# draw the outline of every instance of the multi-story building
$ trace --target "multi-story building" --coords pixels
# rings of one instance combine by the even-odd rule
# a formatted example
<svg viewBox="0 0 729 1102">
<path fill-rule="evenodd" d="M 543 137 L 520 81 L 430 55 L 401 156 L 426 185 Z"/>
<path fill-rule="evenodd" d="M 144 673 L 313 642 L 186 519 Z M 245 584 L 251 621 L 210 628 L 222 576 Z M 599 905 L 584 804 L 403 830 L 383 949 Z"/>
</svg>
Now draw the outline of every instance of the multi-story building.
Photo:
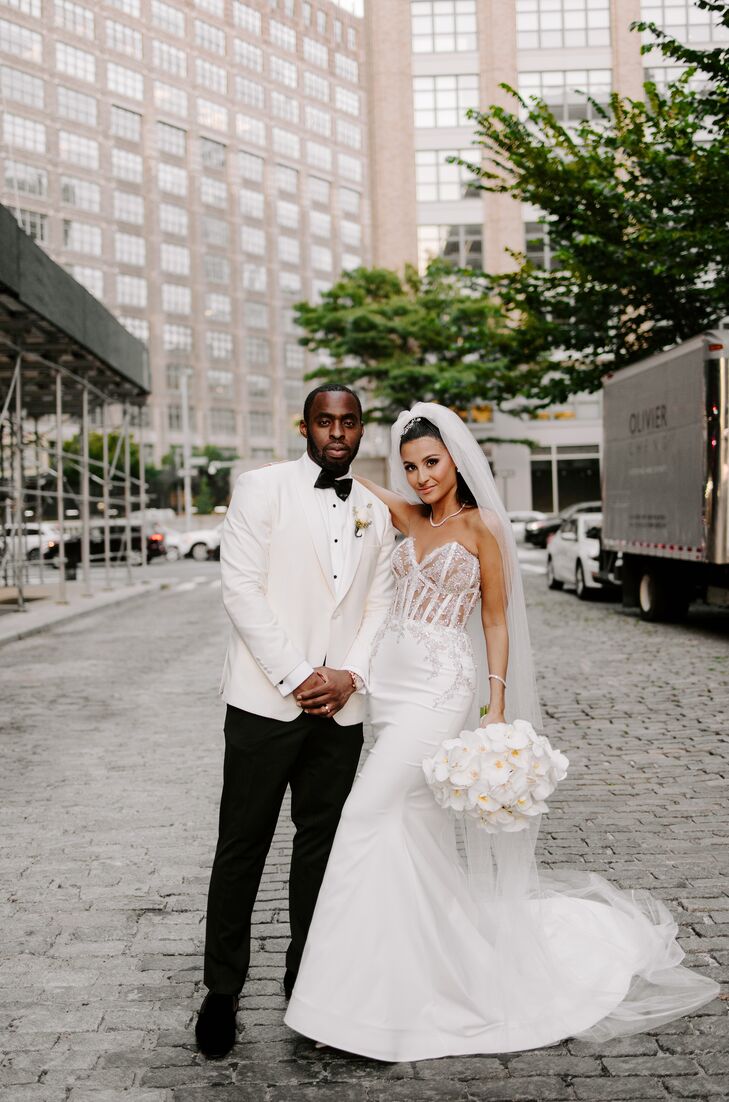
<svg viewBox="0 0 729 1102">
<path fill-rule="evenodd" d="M 541 95 L 565 123 L 585 117 L 592 109 L 583 91 L 600 103 L 612 89 L 640 98 L 647 66 L 656 82 L 675 75 L 658 52 L 641 57 L 641 37 L 629 25 L 642 17 L 657 23 L 681 40 L 710 45 L 728 33 L 689 0 L 617 0 L 368 0 L 366 11 L 368 46 L 374 260 L 387 267 L 401 268 L 405 261 L 424 264 L 436 254 L 497 273 L 512 263 L 507 250 L 526 251 L 536 263 L 549 264 L 549 254 L 538 212 L 503 196 L 469 190 L 469 173 L 446 162 L 447 155 L 464 151 L 473 160 L 479 157 L 472 145 L 475 128 L 465 117 L 466 109 L 500 102 L 513 108 L 515 103 L 502 89 L 503 82 L 526 95 Z M 600 395 L 582 395 L 529 421 L 517 421 L 496 412 L 492 423 L 473 426 L 478 435 L 531 438 L 536 444 L 530 453 L 514 446 L 494 448 L 495 468 L 509 507 L 560 508 L 574 500 L 599 497 L 599 455 L 601 443 Z"/>
<path fill-rule="evenodd" d="M 301 409 L 305 356 L 293 324 L 292 303 L 316 296 L 340 271 L 370 260 L 362 23 L 345 0 L 0 0 L 0 106 L 2 113 L 0 200 L 14 211 L 24 228 L 149 346 L 153 392 L 149 407 L 149 435 L 156 459 L 182 441 L 184 376 L 193 443 L 227 446 L 252 461 L 301 454 L 301 441 L 292 426 Z"/>
</svg>

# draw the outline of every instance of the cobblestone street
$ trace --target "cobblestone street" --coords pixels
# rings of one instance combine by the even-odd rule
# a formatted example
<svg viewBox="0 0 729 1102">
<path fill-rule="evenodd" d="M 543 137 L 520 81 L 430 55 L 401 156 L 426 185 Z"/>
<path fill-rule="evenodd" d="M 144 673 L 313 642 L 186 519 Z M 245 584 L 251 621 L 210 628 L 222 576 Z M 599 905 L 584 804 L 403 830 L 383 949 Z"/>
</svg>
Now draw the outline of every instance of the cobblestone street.
<svg viewBox="0 0 729 1102">
<path fill-rule="evenodd" d="M 189 564 L 188 581 L 8 646 L 1 650 L 0 800 L 1 804 L 0 1098 L 15 1100 L 166 1102 L 533 1102 L 729 1098 L 729 1004 L 719 999 L 691 1018 L 601 1047 L 574 1042 L 523 1055 L 452 1059 L 390 1066 L 315 1048 L 283 1026 L 283 959 L 287 936 L 286 889 L 291 830 L 282 817 L 255 914 L 253 963 L 238 1017 L 239 1041 L 228 1059 L 207 1063 L 196 1052 L 192 1027 L 203 991 L 201 981 L 205 899 L 215 839 L 222 766 L 222 706 L 216 694 L 227 633 L 215 565 Z M 543 823 L 542 858 L 548 865 L 579 865 L 598 871 L 623 887 L 647 888 L 666 901 L 680 925 L 689 964 L 729 981 L 729 800 L 729 617 L 700 612 L 683 626 L 647 625 L 609 602 L 581 603 L 571 593 L 549 593 L 542 575 L 526 575 L 547 733 L 571 758 L 571 770 Z"/>
</svg>

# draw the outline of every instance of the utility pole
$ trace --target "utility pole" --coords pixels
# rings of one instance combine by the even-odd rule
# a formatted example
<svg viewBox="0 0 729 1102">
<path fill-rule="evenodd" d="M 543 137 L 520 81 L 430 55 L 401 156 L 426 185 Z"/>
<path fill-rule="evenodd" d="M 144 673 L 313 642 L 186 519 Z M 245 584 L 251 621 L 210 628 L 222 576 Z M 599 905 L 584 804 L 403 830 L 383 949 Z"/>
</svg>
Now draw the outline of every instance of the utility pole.
<svg viewBox="0 0 729 1102">
<path fill-rule="evenodd" d="M 184 496 L 185 530 L 189 532 L 192 528 L 191 451 L 189 416 L 188 383 L 188 370 L 183 368 L 180 375 L 182 410 L 183 456 L 183 490 Z"/>
</svg>

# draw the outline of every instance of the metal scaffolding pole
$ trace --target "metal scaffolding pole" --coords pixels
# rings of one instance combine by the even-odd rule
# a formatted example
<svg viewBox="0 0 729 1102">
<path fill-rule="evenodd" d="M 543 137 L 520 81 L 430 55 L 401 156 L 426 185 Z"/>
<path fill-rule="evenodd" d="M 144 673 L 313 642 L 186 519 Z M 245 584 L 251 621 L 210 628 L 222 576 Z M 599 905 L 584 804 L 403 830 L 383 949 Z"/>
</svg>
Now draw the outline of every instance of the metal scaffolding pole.
<svg viewBox="0 0 729 1102">
<path fill-rule="evenodd" d="M 92 596 L 91 581 L 90 538 L 90 500 L 89 477 L 89 420 L 88 389 L 84 386 L 82 393 L 81 460 L 81 507 L 82 529 L 82 570 L 83 584 L 82 595 L 88 597 Z"/>
<path fill-rule="evenodd" d="M 139 505 L 141 549 L 142 581 L 147 582 L 147 543 L 145 531 L 146 497 L 144 449 L 143 422 L 143 406 L 138 406 L 139 456 Z"/>
<path fill-rule="evenodd" d="M 108 431 L 107 414 L 107 403 L 103 402 L 101 406 L 102 438 L 102 483 L 104 532 L 104 553 L 105 589 L 109 591 L 112 587 L 110 541 L 110 498 L 109 475 Z"/>
<path fill-rule="evenodd" d="M 188 369 L 183 368 L 180 375 L 182 412 L 183 454 L 183 482 L 185 521 L 185 529 L 188 533 L 192 527 L 191 452 L 189 414 L 188 385 Z"/>
<path fill-rule="evenodd" d="M 57 494 L 57 523 L 59 535 L 59 544 L 58 561 L 59 575 L 58 604 L 67 604 L 66 585 L 65 525 L 64 520 L 63 450 L 63 407 L 62 374 L 59 370 L 56 375 L 56 472 Z"/>
<path fill-rule="evenodd" d="M 132 537 L 131 514 L 131 465 L 130 442 L 130 408 L 128 404 L 124 408 L 124 491 L 126 534 L 126 566 L 127 584 L 132 585 Z"/>
<path fill-rule="evenodd" d="M 15 581 L 17 589 L 17 612 L 26 611 L 23 591 L 24 551 L 23 533 L 25 520 L 24 492 L 23 451 L 22 377 L 22 359 L 19 354 L 16 365 L 15 416 L 16 473 L 15 478 L 15 545 L 16 549 L 15 572 Z"/>
<path fill-rule="evenodd" d="M 43 521 L 43 498 L 41 482 L 41 441 L 38 418 L 35 417 L 35 447 L 36 469 L 36 503 L 35 510 L 38 529 L 38 552 L 39 584 L 44 584 L 44 543 L 42 531 Z"/>
</svg>

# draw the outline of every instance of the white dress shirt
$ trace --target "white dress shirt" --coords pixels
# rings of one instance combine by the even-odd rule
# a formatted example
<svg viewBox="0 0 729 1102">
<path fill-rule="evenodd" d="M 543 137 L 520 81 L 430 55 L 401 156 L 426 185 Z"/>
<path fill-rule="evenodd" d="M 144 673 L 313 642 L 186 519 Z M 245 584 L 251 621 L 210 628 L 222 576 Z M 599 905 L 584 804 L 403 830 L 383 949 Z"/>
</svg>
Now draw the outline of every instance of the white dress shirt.
<svg viewBox="0 0 729 1102">
<path fill-rule="evenodd" d="M 316 496 L 321 516 L 321 522 L 328 536 L 332 577 L 336 595 L 340 595 L 347 557 L 353 549 L 354 533 L 354 524 L 349 500 L 343 501 L 339 498 L 333 488 L 317 489 Z M 302 661 L 277 685 L 282 696 L 288 696 L 315 671 L 307 661 Z M 303 461 L 310 470 L 311 482 L 313 487 L 322 470 L 306 453 Z M 352 668 L 350 672 L 355 674 L 360 680 L 362 686 L 355 691 L 362 692 L 366 691 L 366 679 L 360 670 Z M 338 477 L 347 478 L 352 476 L 348 472 Z"/>
</svg>

